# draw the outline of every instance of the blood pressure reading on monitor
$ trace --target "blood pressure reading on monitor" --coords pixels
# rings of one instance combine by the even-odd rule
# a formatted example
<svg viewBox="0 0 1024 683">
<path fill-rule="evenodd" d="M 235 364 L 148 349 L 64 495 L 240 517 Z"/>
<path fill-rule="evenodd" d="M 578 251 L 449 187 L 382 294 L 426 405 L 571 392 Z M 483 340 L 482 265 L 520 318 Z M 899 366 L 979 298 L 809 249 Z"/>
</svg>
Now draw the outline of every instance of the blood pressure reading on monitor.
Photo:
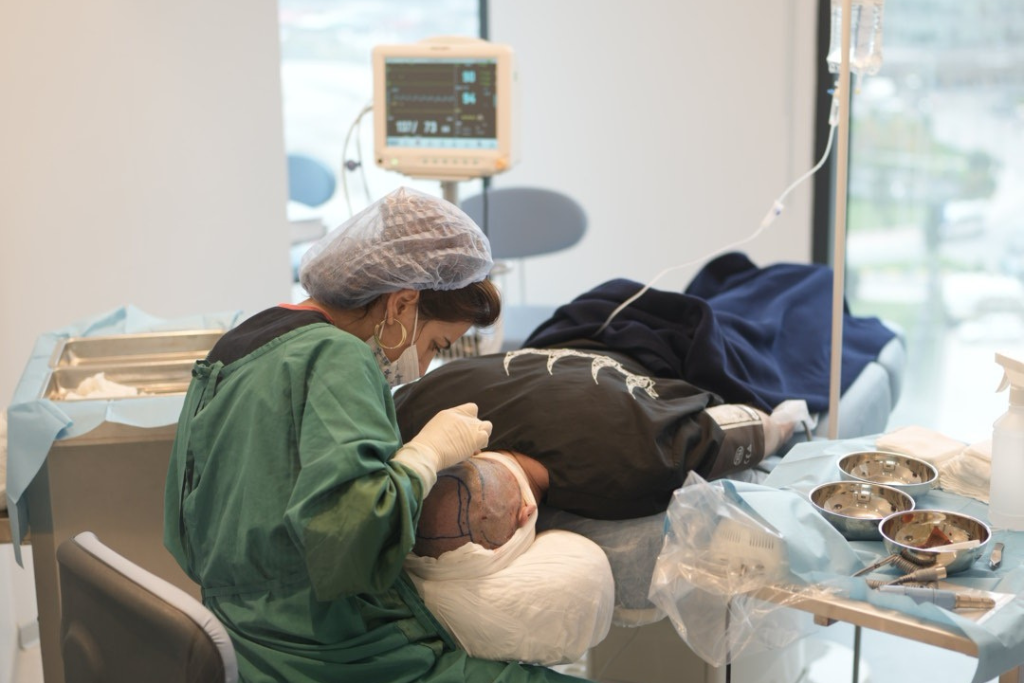
<svg viewBox="0 0 1024 683">
<path fill-rule="evenodd" d="M 385 63 L 387 145 L 394 147 L 418 147 L 464 149 L 494 149 L 498 147 L 496 113 L 496 60 L 389 58 Z"/>
</svg>

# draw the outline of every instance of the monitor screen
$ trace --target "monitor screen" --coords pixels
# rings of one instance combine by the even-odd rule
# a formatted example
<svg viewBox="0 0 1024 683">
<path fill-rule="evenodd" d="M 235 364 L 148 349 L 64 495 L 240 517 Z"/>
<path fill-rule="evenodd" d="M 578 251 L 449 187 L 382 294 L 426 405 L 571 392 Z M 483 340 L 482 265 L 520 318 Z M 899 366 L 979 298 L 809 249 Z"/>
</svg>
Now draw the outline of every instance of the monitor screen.
<svg viewBox="0 0 1024 683">
<path fill-rule="evenodd" d="M 443 37 L 405 45 L 379 45 L 374 48 L 374 138 L 376 163 L 381 167 L 414 177 L 444 180 L 459 180 L 489 176 L 506 170 L 516 162 L 518 144 L 515 139 L 516 79 L 513 51 L 508 47 L 479 39 Z"/>
<path fill-rule="evenodd" d="M 396 147 L 411 147 L 451 149 L 497 149 L 496 59 L 464 59 L 390 58 L 385 60 L 386 145 Z"/>
</svg>

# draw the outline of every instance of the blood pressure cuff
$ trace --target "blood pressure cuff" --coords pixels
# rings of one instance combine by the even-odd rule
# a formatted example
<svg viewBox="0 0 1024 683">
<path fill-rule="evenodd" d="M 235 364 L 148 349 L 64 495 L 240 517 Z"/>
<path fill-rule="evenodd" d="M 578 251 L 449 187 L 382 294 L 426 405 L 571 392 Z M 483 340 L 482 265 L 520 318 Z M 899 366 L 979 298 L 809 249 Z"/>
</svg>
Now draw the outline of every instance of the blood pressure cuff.
<svg viewBox="0 0 1024 683">
<path fill-rule="evenodd" d="M 749 468 L 760 462 L 765 456 L 765 442 L 764 427 L 759 413 L 751 407 L 740 404 L 723 404 L 707 408 L 705 412 L 722 432 L 723 437 L 716 456 L 712 462 L 704 467 L 706 471 L 702 473 L 707 480 L 714 480 L 735 472 Z"/>
</svg>

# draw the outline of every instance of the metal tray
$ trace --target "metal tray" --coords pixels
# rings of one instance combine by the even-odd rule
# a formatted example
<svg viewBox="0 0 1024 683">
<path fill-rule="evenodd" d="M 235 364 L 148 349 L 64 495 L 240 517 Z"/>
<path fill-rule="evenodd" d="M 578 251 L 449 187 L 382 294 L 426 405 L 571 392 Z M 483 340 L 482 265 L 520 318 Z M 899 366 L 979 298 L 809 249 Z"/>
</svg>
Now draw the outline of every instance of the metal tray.
<svg viewBox="0 0 1024 683">
<path fill-rule="evenodd" d="M 125 365 L 101 365 L 93 364 L 53 369 L 47 378 L 42 397 L 56 401 L 89 400 L 127 400 L 149 396 L 186 393 L 191 377 L 194 360 L 179 360 L 177 361 L 151 362 Z M 102 372 L 107 380 L 139 390 L 138 396 L 108 397 L 101 396 L 89 397 L 68 397 L 68 392 L 75 391 L 84 380 Z"/>
<path fill-rule="evenodd" d="M 224 330 L 188 330 L 96 337 L 68 338 L 56 347 L 51 358 L 50 366 L 56 368 L 87 366 L 97 366 L 110 367 L 115 365 L 178 361 L 194 361 L 205 357 L 219 338 L 224 334 Z M 102 370 L 98 369 L 91 374 Z"/>
</svg>

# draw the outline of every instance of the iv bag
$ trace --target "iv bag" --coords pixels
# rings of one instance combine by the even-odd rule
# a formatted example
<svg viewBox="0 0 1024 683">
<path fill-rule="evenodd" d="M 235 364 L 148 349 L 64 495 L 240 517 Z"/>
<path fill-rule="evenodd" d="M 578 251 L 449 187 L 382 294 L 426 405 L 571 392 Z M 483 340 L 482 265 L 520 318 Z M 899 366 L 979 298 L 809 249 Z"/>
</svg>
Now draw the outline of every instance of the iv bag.
<svg viewBox="0 0 1024 683">
<path fill-rule="evenodd" d="M 884 0 L 851 0 L 850 67 L 851 72 L 860 76 L 878 74 L 882 61 L 882 25 Z M 838 73 L 840 69 L 842 37 L 843 0 L 831 0 L 831 32 L 827 61 L 830 73 Z"/>
</svg>

